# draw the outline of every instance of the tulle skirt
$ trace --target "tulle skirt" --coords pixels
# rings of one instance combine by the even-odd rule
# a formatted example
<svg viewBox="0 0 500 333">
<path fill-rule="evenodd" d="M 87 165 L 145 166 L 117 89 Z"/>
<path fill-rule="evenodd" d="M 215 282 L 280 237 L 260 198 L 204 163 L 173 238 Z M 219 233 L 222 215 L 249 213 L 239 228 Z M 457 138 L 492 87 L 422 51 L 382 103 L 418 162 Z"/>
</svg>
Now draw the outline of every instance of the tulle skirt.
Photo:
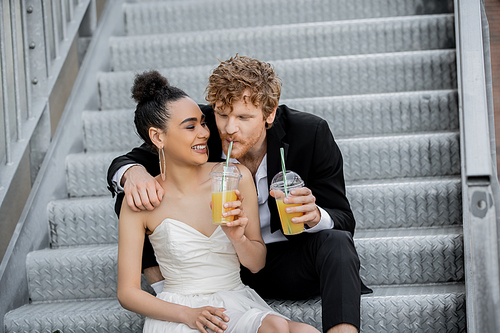
<svg viewBox="0 0 500 333">
<path fill-rule="evenodd" d="M 247 286 L 242 286 L 240 289 L 228 291 L 224 290 L 211 294 L 183 295 L 175 293 L 166 292 L 162 292 L 156 296 L 166 301 L 194 308 L 206 306 L 221 307 L 226 309 L 225 314 L 231 319 L 226 323 L 228 326 L 224 333 L 256 333 L 267 315 L 276 315 L 288 319 L 274 311 L 270 307 L 255 291 Z M 199 331 L 190 328 L 184 324 L 164 321 L 146 318 L 143 332 L 148 333 L 194 333 Z"/>
</svg>

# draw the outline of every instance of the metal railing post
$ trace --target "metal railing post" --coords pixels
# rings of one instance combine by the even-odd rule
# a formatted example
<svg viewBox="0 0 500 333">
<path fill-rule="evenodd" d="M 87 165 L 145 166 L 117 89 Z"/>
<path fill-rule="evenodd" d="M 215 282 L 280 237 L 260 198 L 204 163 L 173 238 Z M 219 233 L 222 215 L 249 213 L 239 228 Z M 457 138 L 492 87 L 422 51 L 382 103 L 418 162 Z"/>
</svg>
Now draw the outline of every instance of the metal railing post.
<svg viewBox="0 0 500 333">
<path fill-rule="evenodd" d="M 3 4 L 0 0 L 0 27 L 2 28 L 0 32 L 0 65 L 2 88 L 2 95 L 4 123 L 5 148 L 6 164 L 12 163 L 11 140 L 10 128 L 9 109 L 8 93 L 7 86 L 8 88 L 7 71 L 5 37 L 4 33 L 3 24 Z"/>
<path fill-rule="evenodd" d="M 26 98 L 27 118 L 31 119 L 33 115 L 32 112 L 32 98 L 31 81 L 30 77 L 31 75 L 29 63 L 30 63 L 29 52 L 31 47 L 28 41 L 28 28 L 26 23 L 27 21 L 27 14 L 28 10 L 26 4 L 26 0 L 21 0 L 20 4 L 21 6 L 20 12 L 21 12 L 22 27 L 23 43 L 24 68 L 25 72 L 25 78 L 24 78 Z"/>
<path fill-rule="evenodd" d="M 46 8 L 45 4 L 45 0 L 26 0 L 26 7 L 27 19 L 25 23 L 27 27 L 28 34 L 29 56 L 29 62 L 27 66 L 30 68 L 30 75 L 29 82 L 31 83 L 32 93 L 33 97 L 37 97 L 46 96 L 47 82 L 50 61 L 49 38 L 45 23 L 47 20 L 45 12 Z"/>
<path fill-rule="evenodd" d="M 16 124 L 17 140 L 22 140 L 22 122 L 21 97 L 20 86 L 19 82 L 20 78 L 19 72 L 20 70 L 20 66 L 18 58 L 17 26 L 16 13 L 16 0 L 10 0 L 10 9 L 11 13 L 10 17 L 11 23 L 11 30 L 13 55 L 14 89 L 14 96 L 16 120 Z"/>
<path fill-rule="evenodd" d="M 462 164 L 464 249 L 466 280 L 466 300 L 468 332 L 500 332 L 500 319 L 498 306 L 500 302 L 500 275 L 498 249 L 497 211 L 493 194 L 498 184 L 493 178 L 495 174 L 492 170 L 492 163 L 490 143 L 489 118 L 486 83 L 485 67 L 481 16 L 481 3 L 477 1 L 455 0 L 455 15 L 457 50 L 459 98 L 459 105 L 461 120 L 461 146 Z"/>
</svg>

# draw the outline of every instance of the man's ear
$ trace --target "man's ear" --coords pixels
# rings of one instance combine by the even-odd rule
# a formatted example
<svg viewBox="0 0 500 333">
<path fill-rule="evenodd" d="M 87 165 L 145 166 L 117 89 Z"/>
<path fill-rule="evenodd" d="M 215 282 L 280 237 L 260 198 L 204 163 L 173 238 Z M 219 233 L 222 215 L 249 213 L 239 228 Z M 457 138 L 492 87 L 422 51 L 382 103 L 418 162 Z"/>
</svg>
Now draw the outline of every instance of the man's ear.
<svg viewBox="0 0 500 333">
<path fill-rule="evenodd" d="M 276 114 L 278 106 L 276 106 L 271 114 L 269 114 L 269 115 L 265 120 L 268 125 L 268 127 L 272 127 L 271 126 L 273 123 L 275 119 Z"/>
<path fill-rule="evenodd" d="M 149 136 L 152 142 L 158 149 L 162 149 L 164 147 L 165 143 L 165 137 L 160 134 L 163 134 L 164 132 L 158 128 L 152 127 L 150 128 L 149 129 Z"/>
</svg>

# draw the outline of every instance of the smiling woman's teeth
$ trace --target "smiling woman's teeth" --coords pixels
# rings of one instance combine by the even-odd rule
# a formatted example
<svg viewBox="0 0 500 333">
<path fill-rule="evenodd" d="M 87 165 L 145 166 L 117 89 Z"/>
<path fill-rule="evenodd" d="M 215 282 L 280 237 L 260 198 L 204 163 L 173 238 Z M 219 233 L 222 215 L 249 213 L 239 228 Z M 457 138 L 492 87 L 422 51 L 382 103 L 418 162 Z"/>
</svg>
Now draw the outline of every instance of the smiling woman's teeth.
<svg viewBox="0 0 500 333">
<path fill-rule="evenodd" d="M 198 146 L 193 146 L 192 149 L 197 150 L 202 150 L 206 148 L 206 145 L 196 145 Z"/>
</svg>

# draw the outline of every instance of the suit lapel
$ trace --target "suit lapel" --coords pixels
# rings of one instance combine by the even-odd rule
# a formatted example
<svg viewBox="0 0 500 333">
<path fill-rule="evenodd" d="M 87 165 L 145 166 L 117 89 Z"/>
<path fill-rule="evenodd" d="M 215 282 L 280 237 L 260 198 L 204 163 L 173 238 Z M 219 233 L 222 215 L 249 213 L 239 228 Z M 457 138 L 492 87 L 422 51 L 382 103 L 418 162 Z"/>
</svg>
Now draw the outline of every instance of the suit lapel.
<svg viewBox="0 0 500 333">
<path fill-rule="evenodd" d="M 286 133 L 285 132 L 282 125 L 282 114 L 278 114 L 273 126 L 266 132 L 267 140 L 267 174 L 268 186 L 270 186 L 272 179 L 277 173 L 281 171 L 280 148 L 284 147 L 285 163 L 287 163 L 288 150 L 289 146 L 287 143 L 282 141 Z M 274 198 L 269 195 L 268 205 L 271 215 L 271 219 L 270 223 L 271 229 L 271 234 L 280 229 L 281 229 L 281 225 L 279 215 Z"/>
</svg>

